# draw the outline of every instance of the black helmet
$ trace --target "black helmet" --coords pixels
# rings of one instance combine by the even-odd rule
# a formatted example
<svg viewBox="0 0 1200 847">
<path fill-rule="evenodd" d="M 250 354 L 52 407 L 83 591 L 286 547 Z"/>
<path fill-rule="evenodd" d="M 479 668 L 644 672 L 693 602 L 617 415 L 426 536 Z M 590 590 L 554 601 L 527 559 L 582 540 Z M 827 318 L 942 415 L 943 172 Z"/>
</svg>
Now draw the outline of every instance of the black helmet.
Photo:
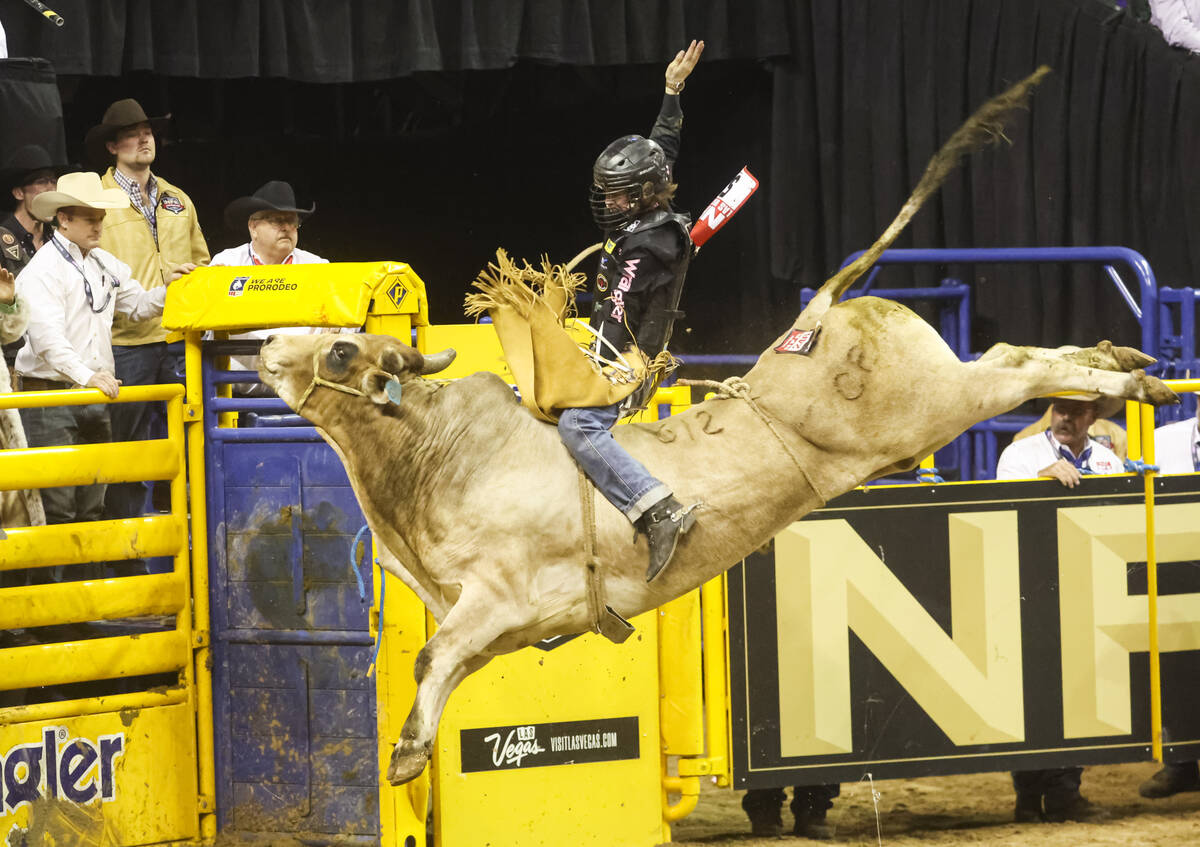
<svg viewBox="0 0 1200 847">
<path fill-rule="evenodd" d="M 666 191 L 670 185 L 670 172 L 665 153 L 657 142 L 637 135 L 628 135 L 613 141 L 595 161 L 590 201 L 594 220 L 602 230 L 608 231 L 629 222 L 654 204 L 660 193 Z"/>
</svg>

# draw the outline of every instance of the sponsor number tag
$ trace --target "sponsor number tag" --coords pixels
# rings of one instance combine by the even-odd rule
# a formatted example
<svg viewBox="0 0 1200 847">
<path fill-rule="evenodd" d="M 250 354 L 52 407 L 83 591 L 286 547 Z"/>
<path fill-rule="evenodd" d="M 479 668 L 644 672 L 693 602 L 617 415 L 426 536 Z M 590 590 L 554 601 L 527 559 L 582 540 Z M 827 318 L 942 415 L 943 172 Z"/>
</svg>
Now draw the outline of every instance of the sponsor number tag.
<svg viewBox="0 0 1200 847">
<path fill-rule="evenodd" d="M 773 349 L 778 353 L 793 353 L 803 355 L 809 354 L 815 345 L 816 340 L 820 332 L 820 325 L 810 330 L 804 330 L 792 329 L 779 345 Z"/>
</svg>

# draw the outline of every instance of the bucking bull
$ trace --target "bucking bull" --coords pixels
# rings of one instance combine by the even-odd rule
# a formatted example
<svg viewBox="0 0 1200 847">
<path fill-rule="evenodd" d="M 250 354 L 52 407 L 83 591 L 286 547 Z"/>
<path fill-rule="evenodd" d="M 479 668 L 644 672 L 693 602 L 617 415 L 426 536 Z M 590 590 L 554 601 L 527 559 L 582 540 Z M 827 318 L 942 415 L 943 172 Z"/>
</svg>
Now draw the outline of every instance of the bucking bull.
<svg viewBox="0 0 1200 847">
<path fill-rule="evenodd" d="M 1154 360 L 1136 350 L 1103 342 L 1094 347 L 1049 349 L 996 345 L 976 361 L 961 363 L 928 323 L 902 305 L 872 296 L 837 302 L 846 289 L 870 266 L 964 153 L 1001 131 L 1000 118 L 1022 101 L 1043 70 L 984 106 L 938 152 L 901 214 L 866 255 L 828 281 L 794 323 L 764 352 L 736 389 L 662 421 L 618 427 L 615 438 L 683 501 L 703 503 L 702 512 L 661 578 L 647 585 L 645 540 L 633 541 L 629 521 L 602 497 L 595 497 L 596 557 L 601 564 L 606 603 L 626 619 L 661 605 L 718 575 L 808 512 L 865 481 L 909 469 L 974 424 L 1010 410 L 1029 399 L 1057 392 L 1088 392 L 1158 404 L 1179 402 L 1167 387 L 1141 370 Z M 382 565 L 417 593 L 440 625 L 415 661 L 416 698 L 391 758 L 387 778 L 396 785 L 417 777 L 429 759 L 437 726 L 448 696 L 463 679 L 495 657 L 550 637 L 586 631 L 596 624 L 594 597 L 589 597 L 579 473 L 553 426 L 533 418 L 499 377 L 483 372 L 445 384 L 421 379 L 448 366 L 454 350 L 427 356 L 387 336 L 344 335 L 276 335 L 261 348 L 260 377 L 287 402 L 315 424 L 341 457 L 376 542 Z M 789 352 L 806 331 L 820 329 L 808 353 Z"/>
</svg>

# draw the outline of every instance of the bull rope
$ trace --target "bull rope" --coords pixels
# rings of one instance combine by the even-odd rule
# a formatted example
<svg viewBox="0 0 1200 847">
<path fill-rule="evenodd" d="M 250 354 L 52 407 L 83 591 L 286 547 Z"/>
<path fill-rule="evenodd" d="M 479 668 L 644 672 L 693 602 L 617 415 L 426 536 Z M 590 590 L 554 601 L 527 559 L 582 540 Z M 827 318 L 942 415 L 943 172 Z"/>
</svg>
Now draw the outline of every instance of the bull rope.
<svg viewBox="0 0 1200 847">
<path fill-rule="evenodd" d="M 720 382 L 713 380 L 704 380 L 678 379 L 675 384 L 711 388 L 716 394 L 715 399 L 742 399 L 767 427 L 787 454 L 802 477 L 817 496 L 824 499 L 802 465 L 798 457 L 776 427 L 772 419 L 751 396 L 751 386 L 743 377 L 734 376 Z"/>
<path fill-rule="evenodd" d="M 623 643 L 633 631 L 633 626 L 604 602 L 603 577 L 597 551 L 597 533 L 595 516 L 594 488 L 581 467 L 578 471 L 584 541 L 587 588 L 586 593 L 592 631 L 602 635 L 615 643 Z"/>
</svg>

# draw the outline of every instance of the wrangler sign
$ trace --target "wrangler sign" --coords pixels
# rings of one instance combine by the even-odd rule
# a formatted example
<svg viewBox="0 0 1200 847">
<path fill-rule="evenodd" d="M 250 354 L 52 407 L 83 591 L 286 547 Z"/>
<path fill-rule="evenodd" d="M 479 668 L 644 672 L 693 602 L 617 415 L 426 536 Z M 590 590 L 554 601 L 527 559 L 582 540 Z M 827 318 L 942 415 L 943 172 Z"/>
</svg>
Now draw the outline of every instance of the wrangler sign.
<svg viewBox="0 0 1200 847">
<path fill-rule="evenodd" d="M 729 573 L 731 678 L 735 784 L 743 788 L 856 780 L 868 771 L 878 778 L 1147 760 L 1150 742 L 1145 516 L 1140 477 L 1088 478 L 1073 492 L 1052 481 L 864 489 L 845 495 L 777 535 L 770 552 L 753 556 Z M 1169 759 L 1196 758 L 1200 744 L 1200 582 L 1200 476 L 1159 478 L 1156 513 L 1159 564 L 1159 617 L 1165 754 Z"/>
</svg>

